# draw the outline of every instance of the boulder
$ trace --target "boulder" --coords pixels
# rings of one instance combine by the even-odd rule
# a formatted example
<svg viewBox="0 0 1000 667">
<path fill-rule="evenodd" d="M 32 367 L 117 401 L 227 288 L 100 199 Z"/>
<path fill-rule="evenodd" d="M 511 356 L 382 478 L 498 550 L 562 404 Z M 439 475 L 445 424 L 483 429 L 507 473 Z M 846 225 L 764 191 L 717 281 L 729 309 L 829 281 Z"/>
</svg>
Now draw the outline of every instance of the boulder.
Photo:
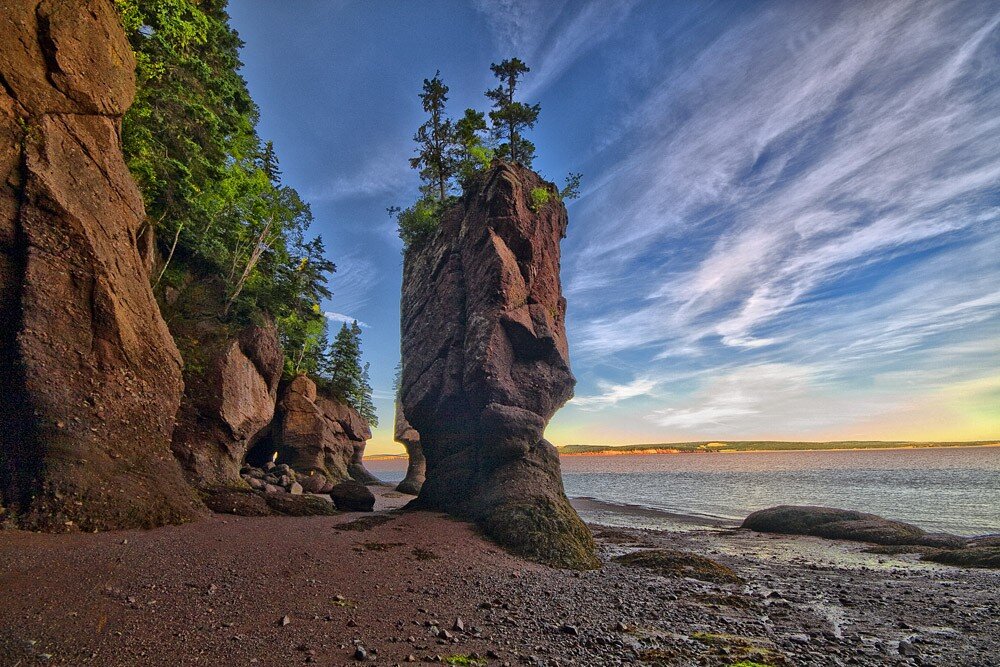
<svg viewBox="0 0 1000 667">
<path fill-rule="evenodd" d="M 555 187 L 524 166 L 499 163 L 467 184 L 464 197 L 443 213 L 440 225 L 429 238 L 412 243 L 405 252 L 401 315 L 403 365 L 400 398 L 407 420 L 419 434 L 427 471 L 416 505 L 443 510 L 478 522 L 488 535 L 516 553 L 552 565 L 571 568 L 597 568 L 593 538 L 565 497 L 556 449 L 542 437 L 546 423 L 572 395 L 575 381 L 570 369 L 565 324 L 566 303 L 559 284 L 560 241 L 567 229 L 567 214 Z M 548 193 L 547 203 L 537 205 L 539 189 Z"/>
<path fill-rule="evenodd" d="M 875 515 L 849 510 L 809 506 L 789 506 L 785 505 L 758 511 L 751 514 L 744 520 L 741 528 L 760 532 L 808 535 L 827 538 L 874 543 L 884 545 L 922 545 L 935 546 L 941 543 L 942 535 L 935 535 L 928 539 L 924 530 L 912 524 L 886 519 Z"/>
<path fill-rule="evenodd" d="M 337 509 L 343 511 L 351 511 L 370 512 L 374 510 L 375 498 L 371 491 L 364 485 L 354 480 L 348 480 L 333 487 L 329 494 Z"/>
<path fill-rule="evenodd" d="M 282 369 L 283 357 L 274 322 L 249 326 L 234 335 L 212 318 L 194 319 L 183 317 L 170 317 L 172 331 L 181 344 L 188 362 L 185 368 L 185 389 L 171 446 L 192 484 L 201 489 L 239 485 L 239 471 L 248 450 L 268 429 L 274 416 L 277 391 Z M 206 286 L 198 284 L 181 293 L 180 304 L 191 291 L 203 291 Z M 224 294 L 219 293 L 217 302 L 219 309 L 224 301 Z M 197 345 L 185 346 L 188 339 L 198 340 Z"/>
<path fill-rule="evenodd" d="M 5 508 L 14 512 L 22 525 L 33 528 L 98 530 L 148 527 L 191 520 L 206 512 L 170 453 L 170 441 L 182 389 L 181 360 L 150 289 L 147 259 L 150 235 L 139 233 L 146 221 L 141 197 L 121 154 L 120 121 L 133 98 L 135 61 L 112 4 L 108 0 L 4 1 L 0 3 L 0 402 L 0 490 Z"/>
<path fill-rule="evenodd" d="M 323 493 L 328 483 L 326 477 L 321 474 L 315 473 L 313 474 L 300 477 L 299 482 L 304 492 L 315 494 Z"/>
<path fill-rule="evenodd" d="M 371 431 L 367 422 L 351 407 L 333 397 L 324 394 L 313 380 L 301 374 L 286 385 L 278 406 L 277 427 L 272 442 L 279 459 L 302 477 L 319 474 L 329 481 L 336 483 L 352 478 L 352 471 L 362 478 L 367 472 L 359 462 L 363 454 L 366 441 L 371 438 Z M 371 483 L 380 483 L 369 473 Z"/>
<path fill-rule="evenodd" d="M 408 456 L 408 464 L 405 478 L 396 486 L 396 491 L 411 495 L 418 495 L 425 479 L 426 463 L 420 443 L 419 434 L 407 421 L 401 405 L 397 400 L 395 408 L 395 423 L 394 440 L 404 445 Z"/>
</svg>

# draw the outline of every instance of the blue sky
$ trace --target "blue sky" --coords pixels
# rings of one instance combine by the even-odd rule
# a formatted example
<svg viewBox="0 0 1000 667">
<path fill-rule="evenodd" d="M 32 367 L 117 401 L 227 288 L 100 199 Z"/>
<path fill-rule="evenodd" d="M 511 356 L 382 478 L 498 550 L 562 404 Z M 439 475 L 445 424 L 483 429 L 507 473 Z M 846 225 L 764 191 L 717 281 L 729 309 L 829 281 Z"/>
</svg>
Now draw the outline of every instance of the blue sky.
<svg viewBox="0 0 1000 667">
<path fill-rule="evenodd" d="M 557 444 L 720 439 L 981 439 L 1000 438 L 1000 6 L 993 2 L 710 2 L 510 0 L 385 2 L 232 0 L 231 16 L 244 41 L 245 76 L 261 109 L 260 133 L 275 143 L 286 179 L 309 200 L 337 271 L 329 317 L 356 318 L 365 324 L 364 345 L 382 421 L 369 450 L 391 452 L 391 380 L 397 359 L 401 246 L 385 207 L 412 203 L 418 183 L 407 162 L 421 114 L 417 92 L 437 69 L 451 89 L 449 109 L 457 117 L 467 105 L 485 109 L 490 63 L 516 54 L 533 67 L 524 84 L 525 99 L 543 106 L 532 140 L 539 146 L 535 169 L 554 181 L 571 171 L 584 172 L 583 196 L 569 205 L 570 229 L 563 246 L 563 278 L 577 397 L 555 417 L 547 435 Z"/>
</svg>

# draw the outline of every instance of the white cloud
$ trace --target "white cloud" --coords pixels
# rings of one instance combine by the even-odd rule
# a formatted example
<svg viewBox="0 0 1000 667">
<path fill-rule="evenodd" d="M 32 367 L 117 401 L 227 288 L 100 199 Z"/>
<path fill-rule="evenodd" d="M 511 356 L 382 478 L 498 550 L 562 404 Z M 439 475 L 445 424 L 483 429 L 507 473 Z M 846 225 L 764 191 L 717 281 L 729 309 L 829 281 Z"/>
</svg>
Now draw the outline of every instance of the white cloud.
<svg viewBox="0 0 1000 667">
<path fill-rule="evenodd" d="M 306 192 L 304 197 L 310 201 L 328 202 L 390 194 L 405 190 L 415 177 L 404 156 L 409 155 L 410 145 L 384 145 L 371 153 L 358 165 L 351 169 L 338 168 L 332 171 L 333 176 L 329 182 Z"/>
<path fill-rule="evenodd" d="M 960 11 L 952 4 L 890 3 L 856 6 L 837 12 L 818 4 L 806 3 L 764 13 L 724 34 L 684 67 L 672 71 L 618 130 L 624 157 L 594 179 L 602 194 L 581 202 L 573 223 L 578 237 L 592 239 L 568 262 L 567 291 L 599 306 L 577 326 L 578 349 L 588 356 L 652 347 L 669 350 L 714 338 L 731 347 L 756 350 L 785 343 L 768 330 L 792 325 L 811 297 L 871 265 L 923 251 L 949 237 L 998 226 L 1000 209 L 979 204 L 1000 182 L 1000 118 L 990 111 L 1000 104 L 997 61 L 988 47 L 995 42 L 1000 13 Z M 903 319 L 936 316 L 920 308 L 918 294 L 909 302 L 893 301 Z M 627 275 L 637 298 L 625 302 L 613 276 Z M 968 248 L 955 248 L 948 277 L 968 262 Z M 601 233 L 611 219 L 619 221 L 614 234 Z M 965 295 L 976 303 L 988 293 Z"/>
<path fill-rule="evenodd" d="M 602 393 L 596 395 L 576 397 L 570 403 L 582 409 L 598 409 L 618 404 L 620 402 L 632 398 L 649 395 L 658 383 L 654 380 L 647 378 L 636 378 L 631 382 L 624 384 L 616 384 L 598 380 L 597 385 Z"/>
<path fill-rule="evenodd" d="M 363 328 L 369 328 L 368 324 L 352 316 L 330 311 L 327 311 L 323 313 L 330 321 L 334 322 L 350 324 L 356 322 Z"/>
<path fill-rule="evenodd" d="M 520 92 L 524 98 L 533 98 L 555 81 L 571 66 L 587 53 L 613 35 L 630 14 L 639 0 L 600 1 L 567 3 L 563 0 L 476 0 L 475 7 L 486 17 L 495 40 L 499 58 L 518 56 L 533 69 L 525 79 Z"/>
</svg>

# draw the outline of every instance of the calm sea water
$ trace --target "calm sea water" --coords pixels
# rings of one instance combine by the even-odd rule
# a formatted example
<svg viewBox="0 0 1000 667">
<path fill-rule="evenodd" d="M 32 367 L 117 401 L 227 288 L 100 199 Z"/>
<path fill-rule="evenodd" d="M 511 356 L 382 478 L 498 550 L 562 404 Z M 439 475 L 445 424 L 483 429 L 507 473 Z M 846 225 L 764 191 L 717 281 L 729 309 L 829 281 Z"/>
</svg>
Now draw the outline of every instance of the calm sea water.
<svg viewBox="0 0 1000 667">
<path fill-rule="evenodd" d="M 585 518 L 600 519 L 618 515 L 615 522 L 653 527 L 670 522 L 669 513 L 717 519 L 740 520 L 752 511 L 781 504 L 812 504 L 864 511 L 917 524 L 925 529 L 969 535 L 1000 532 L 1000 447 L 893 450 L 826 451 L 562 457 L 565 490 L 571 498 L 592 498 L 599 502 L 582 507 Z M 369 467 L 389 482 L 402 479 L 404 466 L 401 462 L 372 462 Z M 663 512 L 662 522 L 657 519 L 657 512 Z"/>
</svg>

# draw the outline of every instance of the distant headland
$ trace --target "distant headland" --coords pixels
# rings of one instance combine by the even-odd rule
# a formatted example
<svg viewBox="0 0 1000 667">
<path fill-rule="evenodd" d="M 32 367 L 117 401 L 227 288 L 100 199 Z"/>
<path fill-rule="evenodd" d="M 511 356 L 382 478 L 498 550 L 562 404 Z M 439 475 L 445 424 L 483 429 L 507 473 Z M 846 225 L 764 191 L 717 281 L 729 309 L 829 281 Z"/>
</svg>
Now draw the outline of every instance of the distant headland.
<svg viewBox="0 0 1000 667">
<path fill-rule="evenodd" d="M 557 448 L 561 456 L 674 454 L 732 452 L 798 451 L 892 449 L 919 449 L 926 448 L 1000 446 L 1000 441 L 995 440 L 977 441 L 924 442 L 912 441 L 835 441 L 819 442 L 797 441 L 708 441 L 626 445 L 621 446 L 605 445 L 565 445 Z"/>
</svg>

